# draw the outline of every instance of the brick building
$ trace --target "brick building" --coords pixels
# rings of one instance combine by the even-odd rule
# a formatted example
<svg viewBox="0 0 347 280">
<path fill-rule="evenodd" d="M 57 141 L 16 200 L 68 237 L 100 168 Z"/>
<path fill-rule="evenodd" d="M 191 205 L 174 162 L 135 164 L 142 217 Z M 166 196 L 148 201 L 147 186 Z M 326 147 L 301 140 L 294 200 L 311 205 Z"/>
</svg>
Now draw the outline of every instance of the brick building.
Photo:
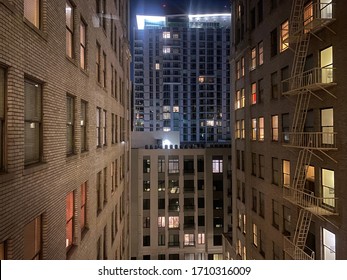
<svg viewBox="0 0 347 280">
<path fill-rule="evenodd" d="M 231 67 L 232 79 L 231 85 L 232 101 L 235 109 L 231 119 L 234 125 L 232 154 L 233 162 L 233 204 L 234 210 L 233 239 L 225 239 L 225 253 L 227 258 L 241 259 L 347 259 L 347 238 L 345 173 L 346 169 L 346 108 L 347 101 L 345 93 L 347 84 L 344 68 L 347 57 L 345 49 L 347 38 L 345 30 L 347 1 L 311 1 L 295 0 L 289 1 L 231 0 L 233 18 L 231 55 L 233 59 Z"/>
<path fill-rule="evenodd" d="M 74 0 L 59 1 L 35 0 L 0 0 L 0 143 L 1 168 L 0 179 L 0 259 L 125 259 L 129 258 L 128 243 L 129 226 L 128 221 L 129 155 L 130 151 L 129 136 L 130 51 L 128 39 L 129 1 L 125 0 L 108 1 Z"/>
</svg>

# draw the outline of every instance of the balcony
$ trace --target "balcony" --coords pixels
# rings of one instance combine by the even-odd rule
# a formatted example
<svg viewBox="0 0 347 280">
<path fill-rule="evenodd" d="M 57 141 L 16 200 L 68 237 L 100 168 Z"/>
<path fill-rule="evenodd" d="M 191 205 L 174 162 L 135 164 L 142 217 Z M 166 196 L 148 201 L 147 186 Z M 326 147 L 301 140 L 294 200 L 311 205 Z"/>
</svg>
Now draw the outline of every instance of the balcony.
<svg viewBox="0 0 347 280">
<path fill-rule="evenodd" d="M 302 249 L 295 245 L 289 238 L 285 237 L 284 238 L 284 250 L 285 252 L 291 259 L 296 260 L 314 260 L 315 258 L 315 254 L 312 250 L 307 247 L 305 247 L 305 250 Z"/>
<path fill-rule="evenodd" d="M 292 203 L 299 206 L 304 208 L 309 211 L 318 216 L 338 215 L 337 208 L 337 198 L 332 195 L 328 197 L 318 197 L 313 194 L 310 194 L 306 192 L 301 190 L 297 190 L 284 185 L 283 188 L 283 197 Z M 323 187 L 326 188 L 328 187 Z"/>
<path fill-rule="evenodd" d="M 294 95 L 300 92 L 300 90 L 307 90 L 312 91 L 323 90 L 327 91 L 326 88 L 336 85 L 334 81 L 334 76 L 335 68 L 328 66 L 324 67 L 317 67 L 307 71 L 301 74 L 282 81 L 282 95 Z"/>
<path fill-rule="evenodd" d="M 318 150 L 337 150 L 337 143 L 336 139 L 337 137 L 337 133 L 333 132 L 294 132 L 296 133 L 290 132 L 283 132 L 283 139 L 285 139 L 283 146 L 287 147 L 298 148 L 308 148 Z"/>
</svg>

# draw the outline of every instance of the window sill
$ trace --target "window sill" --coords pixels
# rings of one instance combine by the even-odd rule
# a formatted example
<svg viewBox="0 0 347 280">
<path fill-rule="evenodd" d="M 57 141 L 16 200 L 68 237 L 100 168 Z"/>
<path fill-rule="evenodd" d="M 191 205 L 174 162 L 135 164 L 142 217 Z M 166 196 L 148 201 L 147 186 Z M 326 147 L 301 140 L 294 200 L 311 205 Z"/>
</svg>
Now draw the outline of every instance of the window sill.
<svg viewBox="0 0 347 280">
<path fill-rule="evenodd" d="M 76 67 L 78 67 L 77 62 L 72 58 L 66 55 L 66 59 Z"/>
<path fill-rule="evenodd" d="M 89 77 L 89 73 L 88 68 L 84 69 L 80 67 L 81 72 L 88 77 Z"/>
<path fill-rule="evenodd" d="M 72 161 L 78 158 L 78 155 L 76 154 L 69 154 L 71 155 L 67 155 L 66 160 L 66 162 Z"/>
<path fill-rule="evenodd" d="M 24 177 L 26 175 L 27 175 L 40 171 L 44 170 L 44 169 L 48 168 L 48 164 L 46 163 L 40 162 L 42 163 L 37 163 L 25 166 L 23 172 Z"/>
<path fill-rule="evenodd" d="M 41 29 L 40 29 L 37 27 L 35 25 L 25 18 L 23 18 L 24 23 L 31 29 L 36 33 L 44 40 L 47 42 L 48 41 L 48 37 L 46 33 Z"/>
</svg>

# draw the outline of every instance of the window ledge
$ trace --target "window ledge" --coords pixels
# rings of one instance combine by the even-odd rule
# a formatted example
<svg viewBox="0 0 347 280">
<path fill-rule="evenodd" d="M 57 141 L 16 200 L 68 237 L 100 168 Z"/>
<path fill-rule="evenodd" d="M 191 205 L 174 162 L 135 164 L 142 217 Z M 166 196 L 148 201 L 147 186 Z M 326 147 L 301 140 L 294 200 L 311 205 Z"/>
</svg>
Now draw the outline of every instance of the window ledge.
<svg viewBox="0 0 347 280">
<path fill-rule="evenodd" d="M 10 173 L 2 172 L 4 173 L 0 173 L 0 183 L 4 183 L 14 179 L 15 178 L 16 178 L 15 174 L 14 173 Z"/>
<path fill-rule="evenodd" d="M 47 42 L 48 40 L 48 35 L 42 30 L 37 27 L 28 20 L 27 19 L 23 17 L 23 20 L 26 25 L 35 32 L 44 40 Z"/>
<path fill-rule="evenodd" d="M 44 170 L 44 169 L 48 168 L 48 163 L 40 162 L 42 163 L 38 163 L 26 166 L 25 167 L 23 171 L 23 174 L 24 176 L 27 175 L 40 171 Z"/>
<path fill-rule="evenodd" d="M 89 77 L 89 73 L 88 68 L 84 69 L 80 67 L 81 72 L 88 77 Z"/>
<path fill-rule="evenodd" d="M 72 58 L 67 55 L 65 55 L 67 60 L 71 63 L 76 67 L 78 67 L 77 63 L 74 58 Z"/>
<path fill-rule="evenodd" d="M 71 155 L 67 155 L 66 159 L 66 163 L 67 162 L 74 160 L 78 158 L 78 155 L 76 154 L 69 154 Z"/>
</svg>

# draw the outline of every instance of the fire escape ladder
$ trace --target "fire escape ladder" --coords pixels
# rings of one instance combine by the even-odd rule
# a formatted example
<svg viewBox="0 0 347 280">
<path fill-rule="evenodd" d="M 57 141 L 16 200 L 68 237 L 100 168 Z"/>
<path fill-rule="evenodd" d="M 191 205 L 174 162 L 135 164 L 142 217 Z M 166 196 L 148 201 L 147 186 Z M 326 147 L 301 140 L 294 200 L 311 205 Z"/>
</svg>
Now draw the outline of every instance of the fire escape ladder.
<svg viewBox="0 0 347 280">
<path fill-rule="evenodd" d="M 291 11 L 290 20 L 290 30 L 291 34 L 295 35 L 298 31 L 302 30 L 303 24 L 303 10 L 304 0 L 294 0 Z"/>
<path fill-rule="evenodd" d="M 299 213 L 296 229 L 294 237 L 293 242 L 295 245 L 296 250 L 304 250 L 310 226 L 310 225 L 312 218 L 312 214 L 311 212 L 304 209 L 301 209 Z"/>
<path fill-rule="evenodd" d="M 306 118 L 309 104 L 310 102 L 311 93 L 309 91 L 303 90 L 298 94 L 297 99 L 291 130 L 291 132 L 295 133 L 299 133 L 303 132 Z"/>
</svg>

